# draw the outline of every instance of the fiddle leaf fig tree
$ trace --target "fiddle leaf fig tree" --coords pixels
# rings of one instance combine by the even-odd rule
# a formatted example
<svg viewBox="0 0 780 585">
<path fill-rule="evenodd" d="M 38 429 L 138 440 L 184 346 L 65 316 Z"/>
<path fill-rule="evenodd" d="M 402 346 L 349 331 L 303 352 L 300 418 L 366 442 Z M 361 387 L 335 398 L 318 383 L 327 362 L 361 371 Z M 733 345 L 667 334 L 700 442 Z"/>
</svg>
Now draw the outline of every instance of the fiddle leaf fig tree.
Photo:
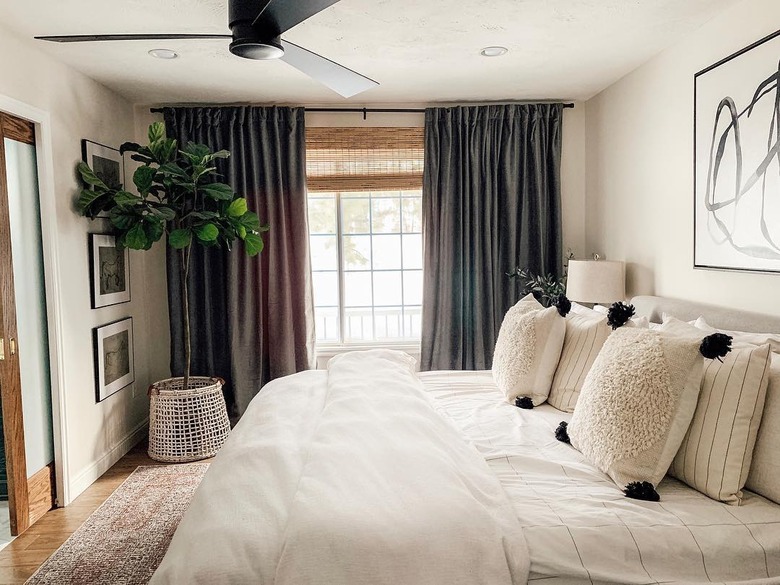
<svg viewBox="0 0 780 585">
<path fill-rule="evenodd" d="M 149 126 L 148 145 L 144 146 L 134 143 L 124 143 L 119 151 L 132 153 L 131 158 L 141 163 L 132 176 L 138 194 L 124 190 L 122 186 L 109 186 L 85 163 L 79 163 L 78 169 L 85 186 L 78 196 L 77 209 L 83 215 L 93 219 L 102 214 L 107 214 L 116 232 L 118 247 L 145 251 L 165 236 L 170 247 L 179 251 L 185 367 L 184 372 L 184 389 L 189 387 L 191 358 L 190 325 L 188 302 L 188 283 L 191 253 L 194 244 L 206 247 L 220 246 L 230 250 L 236 240 L 241 240 L 245 251 L 250 257 L 261 253 L 264 244 L 260 234 L 268 229 L 248 207 L 246 199 L 238 196 L 230 185 L 219 181 L 215 160 L 229 157 L 229 152 L 224 150 L 213 152 L 206 146 L 190 142 L 180 148 L 176 140 L 166 137 L 164 123 L 158 122 Z"/>
</svg>

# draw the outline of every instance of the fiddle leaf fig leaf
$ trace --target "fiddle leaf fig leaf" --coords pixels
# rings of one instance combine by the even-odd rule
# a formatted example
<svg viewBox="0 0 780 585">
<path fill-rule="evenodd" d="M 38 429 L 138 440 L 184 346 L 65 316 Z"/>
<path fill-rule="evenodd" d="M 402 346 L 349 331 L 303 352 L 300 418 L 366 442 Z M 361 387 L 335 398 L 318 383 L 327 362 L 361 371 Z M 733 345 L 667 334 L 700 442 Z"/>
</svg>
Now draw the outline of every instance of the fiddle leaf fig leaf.
<svg viewBox="0 0 780 585">
<path fill-rule="evenodd" d="M 255 256 L 261 252 L 264 247 L 264 243 L 262 239 L 259 235 L 252 233 L 247 233 L 244 239 L 245 248 L 247 253 L 250 257 Z"/>
<path fill-rule="evenodd" d="M 165 221 L 170 221 L 175 219 L 176 215 L 175 211 L 169 207 L 165 206 L 159 206 L 157 207 L 151 207 L 150 210 L 152 214 Z"/>
<path fill-rule="evenodd" d="M 212 242 L 216 241 L 219 234 L 219 230 L 215 224 L 211 223 L 206 224 L 202 225 L 195 228 L 196 235 L 198 239 L 202 242 Z"/>
<path fill-rule="evenodd" d="M 165 126 L 163 122 L 154 122 L 149 126 L 148 135 L 149 142 L 152 143 L 157 142 L 161 140 L 165 137 Z"/>
<path fill-rule="evenodd" d="M 154 162 L 152 158 L 139 154 L 132 154 L 130 158 L 135 161 L 145 164 L 149 164 L 153 162 Z"/>
<path fill-rule="evenodd" d="M 227 211 L 228 216 L 236 218 L 242 216 L 247 213 L 248 209 L 247 202 L 245 198 L 235 198 L 232 202 L 228 208 Z"/>
<path fill-rule="evenodd" d="M 185 248 L 191 243 L 192 235 L 190 229 L 175 229 L 169 235 L 168 242 L 171 247 L 175 249 L 180 249 Z"/>
<path fill-rule="evenodd" d="M 226 159 L 230 157 L 230 152 L 226 150 L 221 150 L 216 152 L 209 154 L 203 157 L 203 162 L 206 163 L 210 162 L 216 159 Z"/>
<path fill-rule="evenodd" d="M 198 212 L 192 212 L 190 215 L 195 218 L 207 220 L 219 218 L 219 214 L 215 212 L 211 211 L 200 211 Z"/>
<path fill-rule="evenodd" d="M 129 206 L 134 205 L 143 200 L 143 198 L 133 194 L 126 191 L 118 191 L 113 195 L 113 200 L 117 205 L 122 206 Z"/>
<path fill-rule="evenodd" d="M 124 236 L 124 245 L 131 249 L 141 250 L 146 247 L 148 240 L 142 223 L 136 223 Z"/>
<path fill-rule="evenodd" d="M 126 152 L 132 152 L 137 153 L 142 150 L 143 147 L 140 144 L 132 142 L 124 142 L 120 147 L 120 154 L 124 154 Z M 130 157 L 133 158 L 135 161 L 135 157 Z"/>
<path fill-rule="evenodd" d="M 147 237 L 148 247 L 150 248 L 153 243 L 160 240 L 165 230 L 163 221 L 148 218 L 143 224 L 144 231 Z"/>
<path fill-rule="evenodd" d="M 112 208 L 109 213 L 111 223 L 120 230 L 129 230 L 133 224 L 137 222 L 138 218 L 135 214 L 121 207 L 117 206 Z"/>
<path fill-rule="evenodd" d="M 263 226 L 261 226 L 260 221 L 255 212 L 248 211 L 240 217 L 239 217 L 238 221 L 240 225 L 244 227 L 247 231 L 252 232 L 256 232 L 267 231 L 267 229 L 263 229 Z"/>
<path fill-rule="evenodd" d="M 85 163 L 81 162 L 77 167 L 83 181 L 85 183 L 94 187 L 104 192 L 110 189 L 101 178 Z"/>
<path fill-rule="evenodd" d="M 177 164 L 172 162 L 161 165 L 159 171 L 163 174 L 183 179 L 186 181 L 190 181 L 190 177 L 188 173 Z"/>
<path fill-rule="evenodd" d="M 156 172 L 155 168 L 148 166 L 140 166 L 135 170 L 133 177 L 133 181 L 141 195 L 147 195 L 152 186 Z"/>
<path fill-rule="evenodd" d="M 204 145 L 192 142 L 188 142 L 186 146 L 182 149 L 182 153 L 190 156 L 192 160 L 201 163 L 205 162 L 205 159 L 211 154 L 209 148 Z"/>
<path fill-rule="evenodd" d="M 93 202 L 95 202 L 102 194 L 94 190 L 88 189 L 82 189 L 77 200 L 77 207 L 78 211 L 85 215 Z"/>
<path fill-rule="evenodd" d="M 205 195 L 215 200 L 232 200 L 234 195 L 233 189 L 229 185 L 222 183 L 211 183 L 200 187 L 201 192 Z"/>
</svg>

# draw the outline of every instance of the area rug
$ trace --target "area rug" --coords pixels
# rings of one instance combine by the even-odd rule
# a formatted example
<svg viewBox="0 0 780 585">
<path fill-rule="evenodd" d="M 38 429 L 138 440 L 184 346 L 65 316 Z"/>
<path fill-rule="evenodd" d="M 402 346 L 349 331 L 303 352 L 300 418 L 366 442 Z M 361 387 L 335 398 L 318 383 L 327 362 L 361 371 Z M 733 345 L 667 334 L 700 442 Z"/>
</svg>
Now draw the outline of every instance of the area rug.
<svg viewBox="0 0 780 585">
<path fill-rule="evenodd" d="M 208 467 L 208 463 L 138 467 L 109 497 L 44 563 L 27 581 L 26 585 L 56 584 L 61 585 L 103 584 L 108 585 L 132 585 L 148 583 L 166 552 L 174 532 L 193 495 Z"/>
</svg>

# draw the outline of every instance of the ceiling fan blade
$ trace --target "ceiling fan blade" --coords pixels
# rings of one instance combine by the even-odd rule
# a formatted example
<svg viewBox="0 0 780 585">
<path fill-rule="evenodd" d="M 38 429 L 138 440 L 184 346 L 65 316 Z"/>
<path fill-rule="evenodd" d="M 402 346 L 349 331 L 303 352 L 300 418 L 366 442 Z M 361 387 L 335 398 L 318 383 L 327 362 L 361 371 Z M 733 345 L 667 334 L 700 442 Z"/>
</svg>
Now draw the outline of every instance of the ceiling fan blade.
<svg viewBox="0 0 780 585">
<path fill-rule="evenodd" d="M 319 55 L 292 43 L 282 40 L 281 42 L 285 50 L 282 60 L 346 98 L 351 97 L 379 85 L 379 83 Z"/>
<path fill-rule="evenodd" d="M 263 35 L 278 36 L 316 14 L 338 2 L 340 0 L 270 0 L 254 21 L 253 26 L 259 30 Z"/>
<path fill-rule="evenodd" d="M 36 36 L 35 39 L 47 41 L 65 43 L 84 42 L 107 41 L 160 40 L 204 39 L 221 39 L 225 38 L 229 39 L 233 36 L 225 34 L 109 34 L 105 35 L 75 35 L 53 36 Z"/>
</svg>

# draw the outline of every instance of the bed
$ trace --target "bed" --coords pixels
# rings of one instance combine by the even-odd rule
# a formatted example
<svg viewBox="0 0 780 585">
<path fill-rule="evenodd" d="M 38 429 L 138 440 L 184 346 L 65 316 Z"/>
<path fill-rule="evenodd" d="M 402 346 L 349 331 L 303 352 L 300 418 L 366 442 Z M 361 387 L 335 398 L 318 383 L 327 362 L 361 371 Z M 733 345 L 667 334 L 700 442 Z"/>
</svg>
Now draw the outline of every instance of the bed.
<svg viewBox="0 0 780 585">
<path fill-rule="evenodd" d="M 405 584 L 636 583 L 780 583 L 780 505 L 748 491 L 739 507 L 719 503 L 667 476 L 658 487 L 661 503 L 628 500 L 609 478 L 568 445 L 555 440 L 555 427 L 572 416 L 546 404 L 527 411 L 507 403 L 488 372 L 426 372 L 398 382 L 405 390 L 376 393 L 387 382 L 381 361 L 366 372 L 358 370 L 359 360 L 346 360 L 331 371 L 310 371 L 274 381 L 263 389 L 214 461 L 178 529 L 152 583 Z M 751 331 L 780 331 L 780 319 L 656 297 L 633 298 L 637 311 L 657 322 L 664 311 L 688 320 L 703 315 L 711 325 Z"/>
</svg>

